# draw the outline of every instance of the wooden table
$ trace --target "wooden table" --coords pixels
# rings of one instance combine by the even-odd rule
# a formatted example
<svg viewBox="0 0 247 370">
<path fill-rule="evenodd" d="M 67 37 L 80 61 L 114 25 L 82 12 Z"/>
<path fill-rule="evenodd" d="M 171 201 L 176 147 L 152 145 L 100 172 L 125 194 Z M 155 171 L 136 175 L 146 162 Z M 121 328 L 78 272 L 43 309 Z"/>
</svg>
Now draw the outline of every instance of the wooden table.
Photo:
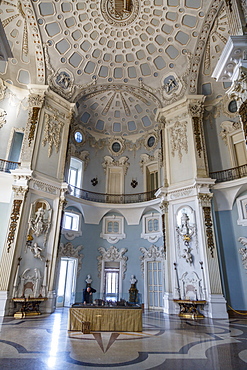
<svg viewBox="0 0 247 370">
<path fill-rule="evenodd" d="M 204 306 L 202 305 L 206 304 L 206 300 L 195 300 L 177 299 L 172 300 L 180 305 L 180 311 L 179 315 L 180 317 L 189 318 L 201 318 L 205 317 L 198 311 L 198 306 Z"/>
<path fill-rule="evenodd" d="M 75 331 L 83 331 L 83 322 L 90 323 L 90 331 L 118 331 L 137 332 L 142 331 L 142 308 L 122 308 L 100 307 L 86 307 L 74 308 L 70 308 L 69 313 L 69 319 L 68 330 Z"/>
</svg>

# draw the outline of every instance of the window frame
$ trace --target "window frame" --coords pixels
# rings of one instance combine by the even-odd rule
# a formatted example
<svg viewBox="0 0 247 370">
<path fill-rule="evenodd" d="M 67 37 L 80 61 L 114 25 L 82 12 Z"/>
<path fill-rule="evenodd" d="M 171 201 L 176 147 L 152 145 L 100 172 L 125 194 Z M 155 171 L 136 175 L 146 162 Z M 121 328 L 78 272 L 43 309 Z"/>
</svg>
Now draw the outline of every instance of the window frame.
<svg viewBox="0 0 247 370">
<path fill-rule="evenodd" d="M 61 232 L 64 236 L 65 234 L 66 239 L 71 240 L 75 239 L 74 238 L 82 235 L 81 225 L 82 223 L 82 217 L 81 213 L 72 210 L 68 210 L 68 209 L 64 211 L 62 222 L 62 228 Z M 65 227 L 65 223 L 66 215 L 68 215 L 72 218 L 76 219 L 77 225 L 78 225 L 77 230 L 74 230 L 70 228 L 69 229 Z M 73 224 L 73 221 L 72 222 Z"/>
</svg>

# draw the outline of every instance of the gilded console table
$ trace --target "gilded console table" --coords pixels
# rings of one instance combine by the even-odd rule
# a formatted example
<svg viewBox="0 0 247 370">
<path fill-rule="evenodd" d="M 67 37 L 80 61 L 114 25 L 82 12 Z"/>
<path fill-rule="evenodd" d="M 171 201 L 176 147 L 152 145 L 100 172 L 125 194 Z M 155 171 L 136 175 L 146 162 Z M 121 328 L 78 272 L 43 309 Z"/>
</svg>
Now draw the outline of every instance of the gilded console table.
<svg viewBox="0 0 247 370">
<path fill-rule="evenodd" d="M 180 307 L 180 310 L 179 317 L 190 318 L 201 318 L 205 317 L 198 311 L 198 307 L 202 306 L 203 307 L 205 303 L 206 305 L 206 300 L 195 300 L 177 299 L 172 300 L 176 303 L 178 303 Z"/>
<path fill-rule="evenodd" d="M 19 298 L 14 298 L 12 299 L 15 304 L 20 302 L 21 306 L 20 310 L 15 313 L 14 316 L 16 318 L 24 318 L 28 316 L 36 316 L 41 314 L 40 310 L 39 309 L 39 304 L 47 300 L 47 298 L 39 297 L 41 298 L 25 298 L 23 297 Z"/>
</svg>

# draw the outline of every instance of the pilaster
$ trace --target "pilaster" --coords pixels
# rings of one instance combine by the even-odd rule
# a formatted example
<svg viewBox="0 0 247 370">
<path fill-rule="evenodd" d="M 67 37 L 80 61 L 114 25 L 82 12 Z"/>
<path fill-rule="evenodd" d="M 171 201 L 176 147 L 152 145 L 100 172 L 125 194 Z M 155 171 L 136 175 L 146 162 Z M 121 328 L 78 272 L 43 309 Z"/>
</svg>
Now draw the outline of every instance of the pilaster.
<svg viewBox="0 0 247 370">
<path fill-rule="evenodd" d="M 156 117 L 157 122 L 162 122 L 164 129 L 165 152 L 167 167 L 165 176 L 169 185 L 170 185 L 185 181 L 199 177 L 200 178 L 208 176 L 208 169 L 206 156 L 202 121 L 204 96 L 200 95 L 189 95 L 181 100 L 166 107 L 158 110 Z"/>
<path fill-rule="evenodd" d="M 178 184 L 159 190 L 157 196 L 161 198 L 160 208 L 168 211 L 166 216 L 169 241 L 166 240 L 166 253 L 167 259 L 166 278 L 166 286 L 164 298 L 164 308 L 166 313 L 178 313 L 177 303 L 173 302 L 173 299 L 206 300 L 202 313 L 207 317 L 218 318 L 227 318 L 226 302 L 223 296 L 222 291 L 216 244 L 214 236 L 213 221 L 211 213 L 211 204 L 212 194 L 210 190 L 215 181 L 206 177 L 185 182 L 182 185 Z"/>
<path fill-rule="evenodd" d="M 35 141 L 37 134 L 37 128 L 39 121 L 40 111 L 43 105 L 45 97 L 45 93 L 47 90 L 48 86 L 38 85 L 30 85 L 30 94 L 28 99 L 29 107 L 29 112 L 28 121 L 26 127 L 25 132 L 20 160 L 22 168 L 26 168 L 31 169 L 31 165 L 35 143 Z"/>
</svg>

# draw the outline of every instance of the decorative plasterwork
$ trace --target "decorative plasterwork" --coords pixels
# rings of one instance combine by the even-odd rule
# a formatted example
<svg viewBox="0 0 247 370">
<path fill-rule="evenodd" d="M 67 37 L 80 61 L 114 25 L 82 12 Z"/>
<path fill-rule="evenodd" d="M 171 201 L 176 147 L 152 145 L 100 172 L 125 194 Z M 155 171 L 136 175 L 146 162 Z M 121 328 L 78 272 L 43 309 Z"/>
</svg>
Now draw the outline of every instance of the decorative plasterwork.
<svg viewBox="0 0 247 370">
<path fill-rule="evenodd" d="M 102 261 L 106 261 L 104 262 L 111 261 L 119 262 L 122 266 L 122 275 L 120 278 L 123 280 L 125 278 L 125 274 L 127 267 L 127 259 L 129 258 L 123 255 L 127 252 L 127 248 L 121 248 L 119 251 L 115 246 L 111 246 L 107 251 L 104 247 L 99 247 L 98 250 L 99 251 L 101 255 L 97 257 L 98 262 L 98 266 L 99 278 L 101 278 L 102 265 Z"/>
<path fill-rule="evenodd" d="M 32 298 L 36 298 L 40 297 L 41 291 L 41 274 L 39 269 L 37 268 L 26 268 L 20 277 L 20 283 L 18 287 L 18 297 Z"/>
<path fill-rule="evenodd" d="M 107 168 L 112 167 L 122 167 L 124 171 L 124 175 L 128 174 L 127 173 L 128 168 L 130 164 L 129 165 L 129 161 L 128 163 L 129 158 L 124 156 L 118 160 L 113 160 L 115 159 L 109 156 L 105 156 L 104 159 L 104 163 L 103 161 L 102 165 L 104 169 L 105 174 L 107 170 Z"/>
<path fill-rule="evenodd" d="M 44 138 L 41 145 L 46 146 L 47 142 L 48 144 L 48 157 L 50 157 L 52 153 L 53 149 L 54 145 L 56 149 L 57 154 L 58 153 L 60 145 L 61 140 L 62 130 L 64 126 L 64 122 L 61 122 L 56 116 L 52 116 L 46 113 L 44 119 L 45 123 L 44 134 Z"/>
<path fill-rule="evenodd" d="M 6 90 L 7 88 L 4 83 L 4 82 L 0 77 L 0 100 L 4 99 Z"/>
<path fill-rule="evenodd" d="M 241 105 L 241 104 L 245 102 L 247 99 L 247 64 L 246 67 L 240 66 L 237 71 L 238 73 L 232 85 L 227 92 L 228 97 L 231 99 L 237 100 L 236 101 L 239 109 Z"/>
<path fill-rule="evenodd" d="M 206 238 L 207 246 L 210 251 L 212 259 L 213 257 L 214 259 L 214 253 L 215 245 L 214 241 L 213 228 L 212 229 L 213 224 L 211 216 L 211 207 L 207 206 L 205 206 L 204 208 L 203 206 L 204 220 L 205 224 Z"/>
<path fill-rule="evenodd" d="M 242 9 L 245 19 L 245 23 L 247 24 L 247 5 L 246 0 L 240 0 L 240 2 Z"/>
<path fill-rule="evenodd" d="M 45 246 L 47 238 L 48 233 L 51 225 L 51 221 L 52 211 L 50 204 L 45 200 L 43 199 L 39 199 L 32 203 L 29 216 L 29 227 L 28 234 L 33 240 L 33 236 L 39 237 L 39 236 L 43 235 L 43 245 Z"/>
<path fill-rule="evenodd" d="M 164 200 L 162 200 L 159 206 L 162 212 L 162 214 L 168 213 L 169 202 Z"/>
<path fill-rule="evenodd" d="M 203 149 L 202 138 L 202 133 L 201 129 L 202 123 L 202 118 L 204 110 L 203 102 L 199 100 L 195 101 L 192 102 L 194 103 L 189 104 L 189 112 L 192 117 L 193 123 L 193 128 L 196 145 L 197 152 L 199 157 L 201 158 L 202 153 Z"/>
<path fill-rule="evenodd" d="M 115 1 L 115 2 L 107 0 L 101 0 L 101 12 L 105 20 L 111 25 L 115 27 L 124 27 L 130 24 L 135 20 L 138 15 L 139 11 L 139 0 L 125 1 Z"/>
<path fill-rule="evenodd" d="M 157 242 L 158 240 L 162 235 L 162 219 L 160 214 L 158 213 L 152 213 L 150 214 L 144 215 L 142 219 L 142 229 L 141 238 L 148 240 L 151 243 Z M 149 221 L 153 223 L 155 221 L 153 220 L 157 220 L 158 227 L 157 230 L 152 229 L 152 231 L 149 231 L 149 229 L 148 225 Z"/>
<path fill-rule="evenodd" d="M 90 160 L 89 152 L 87 151 L 82 151 L 78 150 L 74 144 L 71 144 L 69 149 L 69 153 L 70 157 L 73 157 L 78 158 L 82 161 L 84 162 L 84 167 L 83 165 L 84 171 L 85 171 L 87 167 Z"/>
<path fill-rule="evenodd" d="M 102 228 L 102 232 L 100 235 L 101 238 L 105 239 L 110 243 L 116 243 L 120 240 L 126 238 L 126 234 L 124 232 L 124 217 L 120 216 L 112 215 L 114 216 L 105 216 L 103 219 Z M 112 233 L 109 233 L 108 230 L 108 223 L 110 222 L 114 223 L 114 222 L 118 223 L 118 232 L 116 233 L 114 233 L 114 227 L 112 227 Z"/>
<path fill-rule="evenodd" d="M 142 172 L 144 171 L 144 167 L 152 163 L 152 162 L 156 162 L 161 169 L 162 165 L 161 156 L 161 151 L 162 150 L 158 149 L 154 152 L 154 154 L 153 156 L 145 153 L 140 156 L 141 159 L 139 163 L 141 168 Z"/>
<path fill-rule="evenodd" d="M 36 17 L 31 0 L 13 1 L 6 1 L 2 2 L 1 7 L 3 11 L 2 16 L 2 24 L 6 33 L 10 33 L 9 28 L 17 39 L 17 42 L 13 42 L 13 53 L 16 58 L 17 52 L 17 45 L 20 45 L 20 57 L 18 61 L 19 68 L 33 68 L 34 74 L 31 83 L 44 83 L 45 79 L 45 69 L 42 43 L 39 31 L 38 23 L 36 21 Z M 31 66 L 31 60 L 36 63 Z M 30 67 L 26 67 L 28 63 Z"/>
<path fill-rule="evenodd" d="M 77 269 L 77 273 L 78 275 L 80 271 L 82 266 L 82 260 L 84 257 L 85 256 L 81 253 L 79 253 L 83 250 L 83 246 L 81 245 L 74 247 L 72 243 L 69 242 L 65 244 L 61 243 L 60 242 L 58 253 L 58 258 L 67 257 L 77 258 L 78 262 Z"/>
<path fill-rule="evenodd" d="M 247 226 L 247 195 L 237 198 L 236 203 L 237 201 L 238 217 L 237 224 L 243 226 Z"/>
<path fill-rule="evenodd" d="M 214 78 L 218 81 L 233 82 L 239 78 L 239 69 L 242 68 L 247 67 L 246 54 L 245 56 L 246 51 L 247 35 L 238 35 L 234 36 L 230 36 L 220 57 L 213 73 L 212 76 Z"/>
<path fill-rule="evenodd" d="M 33 140 L 34 140 L 36 127 L 38 122 L 39 113 L 40 109 L 39 107 L 32 107 L 29 111 L 29 126 L 30 124 L 29 131 L 28 139 L 29 147 L 30 147 Z"/>
<path fill-rule="evenodd" d="M 155 245 L 151 245 L 148 250 L 147 248 L 141 247 L 140 250 L 142 254 L 142 256 L 140 256 L 141 264 L 141 270 L 144 276 L 144 265 L 145 261 L 156 261 L 156 260 L 160 261 L 164 263 L 165 257 L 165 252 L 163 247 L 156 247 Z"/>
<path fill-rule="evenodd" d="M 7 116 L 7 112 L 1 108 L 0 109 L 0 129 L 2 128 L 5 123 L 6 125 L 6 119 L 5 117 Z"/>
<path fill-rule="evenodd" d="M 185 151 L 186 155 L 188 152 L 187 129 L 187 122 L 185 121 L 181 122 L 177 121 L 172 128 L 169 129 L 170 136 L 171 142 L 170 141 L 171 147 L 171 153 L 174 158 L 176 153 L 177 153 L 179 158 L 180 163 L 182 160 L 182 151 Z"/>
<path fill-rule="evenodd" d="M 247 238 L 245 237 L 239 237 L 238 240 L 244 247 L 240 248 L 239 251 L 239 252 L 242 256 L 242 263 L 245 269 L 247 269 Z"/>
<path fill-rule="evenodd" d="M 157 146 L 159 141 L 159 137 L 157 131 L 153 131 L 148 133 L 143 137 L 144 143 L 143 143 L 146 150 L 150 151 L 154 150 Z M 155 139 L 153 146 L 149 146 L 148 143 L 148 141 L 150 137 L 154 137 Z"/>
<path fill-rule="evenodd" d="M 13 203 L 12 212 L 10 218 L 9 232 L 7 238 L 7 244 L 8 246 L 7 249 L 8 254 L 13 243 L 15 238 L 15 235 L 19 220 L 21 207 L 23 201 L 19 199 L 14 199 Z"/>
<path fill-rule="evenodd" d="M 30 183 L 30 187 L 36 190 L 42 191 L 50 194 L 57 195 L 59 194 L 60 188 L 56 187 L 46 183 L 36 180 L 32 180 Z"/>
<path fill-rule="evenodd" d="M 196 93 L 197 91 L 197 81 L 199 73 L 198 74 L 201 63 L 201 60 L 205 50 L 206 41 L 207 41 L 209 33 L 211 30 L 212 25 L 219 10 L 222 5 L 222 1 L 220 0 L 216 0 L 214 1 L 213 1 L 212 5 L 206 17 L 202 26 L 202 31 L 199 38 L 198 37 L 197 46 L 194 52 L 194 56 L 193 58 L 191 71 L 190 86 L 190 92 L 192 93 Z"/>
<path fill-rule="evenodd" d="M 213 193 L 199 193 L 199 201 L 201 206 L 204 207 L 211 207 L 211 202 L 213 197 Z"/>
<path fill-rule="evenodd" d="M 126 149 L 125 144 L 125 140 L 121 138 L 117 138 L 113 137 L 114 138 L 109 139 L 109 142 L 108 149 L 112 156 L 118 156 L 122 154 L 125 150 Z M 117 143 L 115 142 L 119 143 L 119 148 L 121 148 L 117 152 L 113 150 L 113 146 L 112 148 L 113 143 Z"/>
<path fill-rule="evenodd" d="M 73 211 L 73 210 L 66 209 L 64 212 L 63 219 L 63 224 L 62 228 L 61 233 L 65 235 L 66 239 L 71 240 L 72 240 L 82 235 L 82 229 L 81 225 L 82 221 L 82 217 L 81 213 Z M 65 222 L 66 214 L 68 214 L 68 216 L 76 218 L 77 222 L 78 221 L 76 230 L 71 229 L 73 228 L 66 229 L 65 226 Z"/>
<path fill-rule="evenodd" d="M 196 225 L 195 218 L 195 211 L 189 206 L 186 205 L 181 207 L 177 210 L 176 217 L 176 228 L 175 228 L 177 240 L 177 245 L 180 257 L 185 258 L 187 262 L 192 263 L 193 261 L 191 253 L 192 248 L 189 244 L 193 241 L 198 251 L 198 238 Z M 183 254 L 181 254 L 180 249 L 180 244 L 183 243 Z"/>
<path fill-rule="evenodd" d="M 227 145 L 229 144 L 228 139 L 229 134 L 235 133 L 234 132 L 242 129 L 242 124 L 239 122 L 229 121 L 225 121 L 220 124 L 220 125 L 222 128 L 220 135 L 223 140 Z"/>
<path fill-rule="evenodd" d="M 181 281 L 181 288 L 183 289 L 180 289 L 181 293 L 181 297 L 182 299 L 193 300 L 200 300 L 204 298 L 202 286 L 202 279 L 199 278 L 198 274 L 194 271 L 190 273 L 186 272 L 185 272 L 180 279 Z"/>
</svg>

